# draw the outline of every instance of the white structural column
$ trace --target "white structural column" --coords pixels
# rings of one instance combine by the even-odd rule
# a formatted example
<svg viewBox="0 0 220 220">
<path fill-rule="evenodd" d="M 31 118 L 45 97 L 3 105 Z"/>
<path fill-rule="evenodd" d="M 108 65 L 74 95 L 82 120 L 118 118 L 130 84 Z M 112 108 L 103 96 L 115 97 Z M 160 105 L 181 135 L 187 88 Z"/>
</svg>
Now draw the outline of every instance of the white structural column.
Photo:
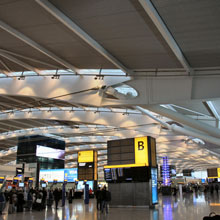
<svg viewBox="0 0 220 220">
<path fill-rule="evenodd" d="M 209 125 L 193 119 L 187 116 L 185 116 L 181 114 L 168 109 L 164 108 L 159 105 L 150 105 L 146 107 L 146 108 L 151 111 L 157 113 L 161 115 L 169 118 L 177 122 L 184 124 L 200 131 L 202 131 L 212 136 L 219 138 L 220 136 L 220 129 L 218 129 Z"/>
<path fill-rule="evenodd" d="M 49 1 L 45 0 L 35 0 L 37 3 L 45 9 L 52 15 L 57 19 L 69 29 L 77 35 L 83 40 L 87 43 L 102 55 L 117 67 L 126 73 L 132 73 L 132 71 L 128 69 L 118 60 L 113 56 L 102 46 L 90 36 L 76 24 L 69 18 L 59 10 L 52 4 Z"/>
<path fill-rule="evenodd" d="M 161 34 L 166 42 L 169 46 L 179 61 L 187 72 L 192 73 L 193 71 L 188 62 L 184 56 L 181 50 L 177 44 L 175 40 L 170 32 L 166 26 L 158 13 L 154 7 L 150 0 L 138 0 L 141 5 L 150 18 Z"/>
<path fill-rule="evenodd" d="M 211 113 L 216 119 L 216 127 L 219 128 L 220 122 L 219 124 L 220 118 L 220 117 L 215 107 L 212 102 L 213 101 L 206 101 L 205 104 L 206 102 L 206 106 Z"/>
<path fill-rule="evenodd" d="M 171 124 L 171 128 L 174 132 L 186 135 L 187 136 L 191 136 L 202 139 L 203 140 L 216 145 L 219 146 L 220 146 L 220 139 L 206 135 L 203 135 L 203 134 L 191 131 L 188 130 L 179 126 L 173 124 L 172 126 Z"/>
<path fill-rule="evenodd" d="M 16 58 L 10 55 L 0 51 L 0 56 L 1 56 L 21 66 L 28 70 L 35 72 L 39 75 L 41 74 L 40 70 L 39 70 L 36 68 L 28 64 L 23 62 L 24 61 L 19 60 Z"/>
<path fill-rule="evenodd" d="M 159 122 L 168 129 L 171 130 L 176 133 L 182 134 L 188 136 L 190 136 L 202 139 L 203 140 L 209 142 L 218 146 L 220 146 L 220 139 L 203 134 L 200 133 L 195 131 L 188 130 L 179 126 L 175 125 L 176 124 L 171 125 L 157 118 L 151 113 L 145 109 L 141 107 L 137 106 L 135 108 L 140 111 L 146 115 Z"/>
<path fill-rule="evenodd" d="M 78 71 L 78 69 L 76 67 L 62 59 L 50 51 L 40 45 L 39 44 L 28 37 L 26 36 L 22 33 L 13 28 L 4 22 L 2 21 L 0 21 L 0 28 L 4 30 L 12 35 L 17 38 L 24 42 L 33 48 L 34 48 L 42 53 L 47 56 L 54 60 L 60 64 L 73 71 L 77 73 Z"/>
</svg>

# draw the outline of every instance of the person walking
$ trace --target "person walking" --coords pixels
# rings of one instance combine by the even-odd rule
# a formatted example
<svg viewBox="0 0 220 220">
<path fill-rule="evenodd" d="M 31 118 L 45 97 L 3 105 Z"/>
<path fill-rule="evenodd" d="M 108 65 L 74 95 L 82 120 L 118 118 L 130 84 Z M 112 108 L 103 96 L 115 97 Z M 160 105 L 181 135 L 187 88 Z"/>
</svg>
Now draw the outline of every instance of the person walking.
<svg viewBox="0 0 220 220">
<path fill-rule="evenodd" d="M 111 192 L 107 190 L 106 189 L 106 193 L 105 206 L 106 211 L 107 215 L 109 211 L 109 204 L 111 200 Z"/>
<path fill-rule="evenodd" d="M 18 194 L 17 195 L 17 212 L 23 212 L 24 199 L 24 195 L 22 190 L 19 190 Z"/>
<path fill-rule="evenodd" d="M 61 197 L 60 194 L 59 190 L 56 188 L 53 194 L 54 196 L 55 204 L 55 208 L 58 209 L 58 204 Z"/>
<path fill-rule="evenodd" d="M 97 206 L 97 210 L 101 210 L 101 204 L 102 200 L 101 195 L 101 190 L 99 186 L 96 192 Z"/>
<path fill-rule="evenodd" d="M 218 196 L 219 187 L 218 183 L 217 185 L 216 183 L 215 188 L 216 193 Z"/>
<path fill-rule="evenodd" d="M 102 200 L 101 212 L 104 213 L 104 208 L 106 212 L 107 215 L 108 213 L 108 209 L 109 203 L 111 200 L 111 194 L 106 188 L 106 187 L 105 185 L 101 192 Z"/>
<path fill-rule="evenodd" d="M 6 200 L 5 196 L 3 192 L 0 192 L 0 215 L 2 215 L 2 211 L 3 212 L 5 208 Z"/>
</svg>

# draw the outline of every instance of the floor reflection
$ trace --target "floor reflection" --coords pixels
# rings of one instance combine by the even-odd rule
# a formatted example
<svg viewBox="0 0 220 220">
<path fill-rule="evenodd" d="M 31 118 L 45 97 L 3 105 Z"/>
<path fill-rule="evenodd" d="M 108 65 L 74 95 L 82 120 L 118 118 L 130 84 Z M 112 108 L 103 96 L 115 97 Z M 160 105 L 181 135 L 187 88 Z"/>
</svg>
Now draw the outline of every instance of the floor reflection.
<svg viewBox="0 0 220 220">
<path fill-rule="evenodd" d="M 218 195 L 214 195 L 206 194 L 198 192 L 199 193 L 184 193 L 182 199 L 178 196 L 159 196 L 159 203 L 155 209 L 143 208 L 138 207 L 116 208 L 110 208 L 109 214 L 103 214 L 96 209 L 96 199 L 91 199 L 89 204 L 87 205 L 84 204 L 83 200 L 78 199 L 74 200 L 72 204 L 66 204 L 65 207 L 59 207 L 58 211 L 53 208 L 47 209 L 39 212 L 37 211 L 12 214 L 8 215 L 5 211 L 4 215 L 0 216 L 0 219 L 5 220 L 34 220 L 38 219 L 43 220 L 43 219 L 50 220 L 108 220 L 137 220 L 141 219 L 158 220 L 183 220 L 187 219 L 188 220 L 203 219 L 203 217 L 213 211 L 220 214 L 220 200 Z"/>
<path fill-rule="evenodd" d="M 172 201 L 172 197 L 169 196 L 168 198 L 167 196 L 163 198 L 163 204 L 162 202 L 163 206 L 162 204 L 163 208 L 163 219 L 166 220 L 173 220 L 172 205 L 173 205 Z"/>
</svg>

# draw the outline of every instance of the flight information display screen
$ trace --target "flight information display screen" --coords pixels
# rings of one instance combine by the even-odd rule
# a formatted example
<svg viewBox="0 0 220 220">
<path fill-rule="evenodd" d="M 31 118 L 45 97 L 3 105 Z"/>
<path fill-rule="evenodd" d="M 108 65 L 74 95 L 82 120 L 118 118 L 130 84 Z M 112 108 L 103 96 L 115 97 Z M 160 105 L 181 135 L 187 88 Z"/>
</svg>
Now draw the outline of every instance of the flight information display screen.
<svg viewBox="0 0 220 220">
<path fill-rule="evenodd" d="M 122 168 L 105 168 L 104 171 L 104 177 L 106 182 L 119 182 L 117 183 L 126 182 L 148 182 L 149 180 L 150 175 L 149 172 L 149 168 L 147 167 L 126 167 Z"/>
<path fill-rule="evenodd" d="M 151 185 L 152 189 L 152 204 L 157 204 L 158 202 L 158 198 L 157 183 L 157 168 L 151 168 L 151 173 L 152 187 Z"/>
</svg>

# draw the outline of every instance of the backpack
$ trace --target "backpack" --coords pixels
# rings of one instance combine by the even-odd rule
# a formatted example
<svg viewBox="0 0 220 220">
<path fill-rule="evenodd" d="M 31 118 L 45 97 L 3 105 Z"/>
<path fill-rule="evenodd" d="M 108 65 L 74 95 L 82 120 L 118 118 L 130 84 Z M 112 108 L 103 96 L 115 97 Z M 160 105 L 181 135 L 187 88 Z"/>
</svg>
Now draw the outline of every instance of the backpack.
<svg viewBox="0 0 220 220">
<path fill-rule="evenodd" d="M 106 201 L 109 201 L 107 202 L 111 201 L 111 193 L 108 191 L 106 191 Z"/>
</svg>

